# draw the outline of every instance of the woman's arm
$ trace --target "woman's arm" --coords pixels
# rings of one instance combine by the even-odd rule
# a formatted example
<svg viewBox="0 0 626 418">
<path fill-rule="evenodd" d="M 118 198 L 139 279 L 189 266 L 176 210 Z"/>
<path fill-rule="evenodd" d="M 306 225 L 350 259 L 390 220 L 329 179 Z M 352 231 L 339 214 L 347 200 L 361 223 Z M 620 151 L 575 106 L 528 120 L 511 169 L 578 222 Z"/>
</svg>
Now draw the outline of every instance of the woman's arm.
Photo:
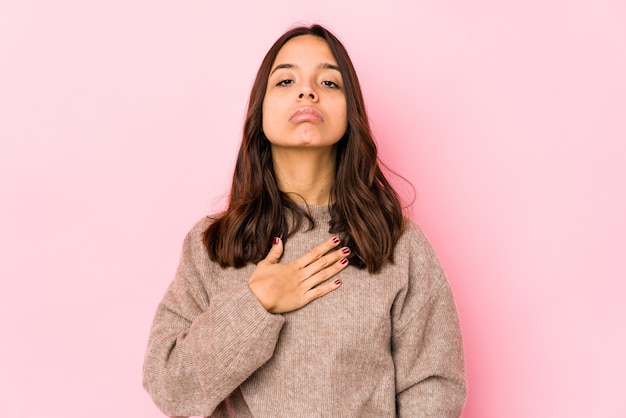
<svg viewBox="0 0 626 418">
<path fill-rule="evenodd" d="M 279 263 L 283 248 L 282 240 L 276 239 L 267 257 L 258 264 L 246 282 L 209 297 L 204 281 L 220 279 L 210 276 L 220 273 L 218 268 L 208 269 L 210 265 L 216 266 L 209 259 L 202 242 L 202 234 L 206 227 L 206 222 L 200 222 L 186 237 L 181 259 L 175 278 L 158 308 L 152 327 L 144 368 L 144 386 L 162 411 L 172 416 L 208 415 L 255 371 L 272 357 L 285 318 L 281 314 L 297 309 L 341 286 L 341 280 L 325 282 L 346 267 L 349 250 L 344 247 L 331 252 L 340 242 L 336 237 L 327 240 L 291 262 L 284 264 Z"/>
<path fill-rule="evenodd" d="M 166 414 L 172 416 L 207 416 L 249 376 L 272 356 L 284 319 L 281 315 L 274 315 L 267 312 L 250 291 L 246 283 L 211 297 L 211 304 L 201 279 L 202 269 L 210 262 L 202 245 L 200 228 L 196 227 L 186 237 L 178 270 L 174 279 L 158 307 L 151 331 L 144 366 L 143 383 L 158 407 Z"/>
<path fill-rule="evenodd" d="M 424 417 L 451 418 L 460 416 L 465 402 L 466 392 L 463 349 L 460 328 L 453 296 L 449 285 L 433 251 L 421 231 L 416 230 L 416 238 L 411 244 L 410 280 L 407 289 L 400 299 L 394 318 L 394 332 L 392 344 L 392 351 L 396 368 L 397 408 L 398 417 Z"/>
</svg>

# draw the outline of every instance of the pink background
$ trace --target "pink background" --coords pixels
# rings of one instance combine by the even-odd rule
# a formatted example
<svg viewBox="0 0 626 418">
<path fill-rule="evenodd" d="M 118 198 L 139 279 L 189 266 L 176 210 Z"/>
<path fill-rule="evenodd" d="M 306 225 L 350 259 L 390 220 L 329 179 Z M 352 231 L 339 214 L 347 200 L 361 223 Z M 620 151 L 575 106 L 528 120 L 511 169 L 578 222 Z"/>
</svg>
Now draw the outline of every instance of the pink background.
<svg viewBox="0 0 626 418">
<path fill-rule="evenodd" d="M 184 234 L 199 217 L 221 206 L 229 184 L 248 94 L 256 70 L 269 45 L 294 22 L 324 22 L 346 43 L 359 73 L 384 162 L 413 182 L 418 196 L 409 214 L 426 230 L 446 269 L 456 295 L 465 338 L 469 392 L 465 418 L 592 417 L 625 417 L 626 369 L 626 221 L 626 4 L 621 0 L 500 1 L 384 1 L 366 7 L 362 1 L 252 2 L 117 0 L 94 2 L 63 0 L 5 0 L 0 3 L 0 217 L 0 417 L 160 417 L 141 385 L 141 367 L 152 315 L 175 270 Z"/>
</svg>

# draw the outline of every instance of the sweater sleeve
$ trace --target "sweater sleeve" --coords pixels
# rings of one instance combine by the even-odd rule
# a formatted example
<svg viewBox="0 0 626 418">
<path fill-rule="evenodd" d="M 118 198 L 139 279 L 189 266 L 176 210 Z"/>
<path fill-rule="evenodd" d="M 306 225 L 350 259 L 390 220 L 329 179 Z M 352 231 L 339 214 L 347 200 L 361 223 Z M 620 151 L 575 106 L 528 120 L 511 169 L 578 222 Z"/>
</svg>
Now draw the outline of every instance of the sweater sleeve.
<svg viewBox="0 0 626 418">
<path fill-rule="evenodd" d="M 210 297 L 201 278 L 210 270 L 206 267 L 210 262 L 202 244 L 201 235 L 204 230 L 197 225 L 186 237 L 179 266 L 174 279 L 157 309 L 150 334 L 143 372 L 143 384 L 155 403 L 168 416 L 209 416 L 221 402 L 225 399 L 249 376 L 272 357 L 284 320 L 282 316 L 268 313 L 260 304 L 244 283 Z"/>
<path fill-rule="evenodd" d="M 410 280 L 400 299 L 394 317 L 394 333 L 392 343 L 392 351 L 396 368 L 397 408 L 398 417 L 424 417 L 451 418 L 460 416 L 465 402 L 466 390 L 463 349 L 460 328 L 453 296 L 450 287 L 435 255 L 424 235 L 419 229 L 414 229 L 416 239 L 410 241 Z"/>
</svg>

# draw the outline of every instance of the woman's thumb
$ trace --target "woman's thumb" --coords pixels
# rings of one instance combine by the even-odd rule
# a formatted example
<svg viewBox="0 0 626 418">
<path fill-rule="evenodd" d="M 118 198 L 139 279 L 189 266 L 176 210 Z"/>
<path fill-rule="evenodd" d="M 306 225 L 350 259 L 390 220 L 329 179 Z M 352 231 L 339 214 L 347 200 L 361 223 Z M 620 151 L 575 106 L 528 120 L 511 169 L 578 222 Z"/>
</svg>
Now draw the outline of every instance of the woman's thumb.
<svg viewBox="0 0 626 418">
<path fill-rule="evenodd" d="M 282 240 L 278 237 L 274 237 L 272 246 L 268 254 L 264 260 L 265 261 L 271 264 L 277 263 L 282 255 L 283 249 L 283 245 Z"/>
</svg>

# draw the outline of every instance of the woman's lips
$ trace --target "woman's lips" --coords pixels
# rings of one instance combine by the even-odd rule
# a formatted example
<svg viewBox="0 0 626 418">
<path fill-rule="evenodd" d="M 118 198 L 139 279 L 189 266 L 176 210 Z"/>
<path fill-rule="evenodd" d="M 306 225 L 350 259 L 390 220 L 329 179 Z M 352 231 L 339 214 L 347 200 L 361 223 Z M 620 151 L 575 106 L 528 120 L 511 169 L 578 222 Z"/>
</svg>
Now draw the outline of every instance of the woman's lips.
<svg viewBox="0 0 626 418">
<path fill-rule="evenodd" d="M 312 107 L 303 107 L 297 109 L 291 116 L 289 120 L 294 123 L 305 122 L 319 122 L 323 121 L 322 115 L 319 111 Z"/>
</svg>

